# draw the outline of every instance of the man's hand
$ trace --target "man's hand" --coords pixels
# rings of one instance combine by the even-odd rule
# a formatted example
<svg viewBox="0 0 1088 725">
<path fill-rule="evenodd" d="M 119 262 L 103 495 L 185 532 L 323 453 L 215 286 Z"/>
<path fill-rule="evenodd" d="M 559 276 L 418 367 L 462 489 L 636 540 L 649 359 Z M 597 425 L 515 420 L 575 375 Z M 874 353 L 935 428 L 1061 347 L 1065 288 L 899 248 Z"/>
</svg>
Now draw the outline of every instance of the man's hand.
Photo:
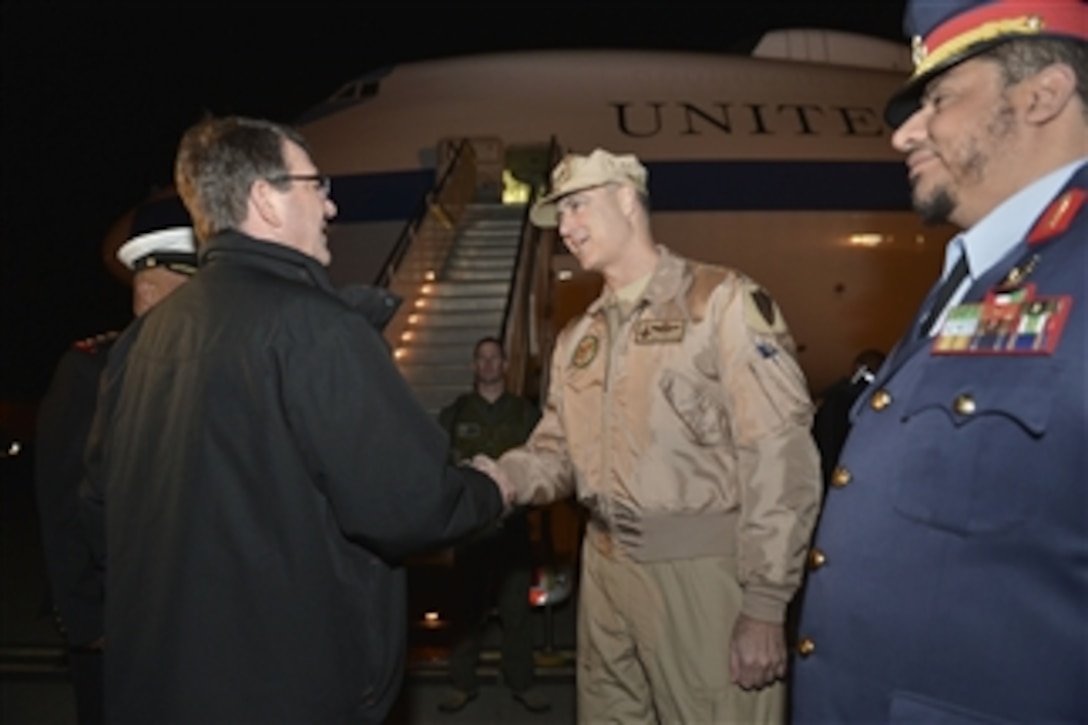
<svg viewBox="0 0 1088 725">
<path fill-rule="evenodd" d="M 508 477 L 493 459 L 483 454 L 477 454 L 471 461 L 472 466 L 491 478 L 499 489 L 504 502 L 505 512 L 509 512 L 514 502 L 514 488 Z"/>
<path fill-rule="evenodd" d="M 787 663 L 784 629 L 782 625 L 754 619 L 741 614 L 735 624 L 730 649 L 730 680 L 745 690 L 762 688 L 785 676 Z"/>
</svg>

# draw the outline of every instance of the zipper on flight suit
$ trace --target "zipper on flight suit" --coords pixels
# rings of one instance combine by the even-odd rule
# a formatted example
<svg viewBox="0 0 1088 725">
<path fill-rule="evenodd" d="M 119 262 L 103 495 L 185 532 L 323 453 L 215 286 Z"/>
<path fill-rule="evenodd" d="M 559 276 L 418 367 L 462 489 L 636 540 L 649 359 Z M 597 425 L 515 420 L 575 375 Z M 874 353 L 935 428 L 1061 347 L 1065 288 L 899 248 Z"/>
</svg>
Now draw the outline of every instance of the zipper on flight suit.
<svg viewBox="0 0 1088 725">
<path fill-rule="evenodd" d="M 625 349 L 629 331 L 639 305 L 633 307 L 627 319 L 623 319 L 621 305 L 614 299 L 605 309 L 606 327 L 608 337 L 603 386 L 603 403 L 602 408 L 603 420 L 602 429 L 604 445 L 601 469 L 604 477 L 602 493 L 606 495 L 603 503 L 608 509 L 607 518 L 611 519 L 611 500 L 615 492 L 612 485 L 611 454 L 611 423 L 613 394 L 611 380 L 617 359 L 622 352 L 621 347 Z"/>
</svg>

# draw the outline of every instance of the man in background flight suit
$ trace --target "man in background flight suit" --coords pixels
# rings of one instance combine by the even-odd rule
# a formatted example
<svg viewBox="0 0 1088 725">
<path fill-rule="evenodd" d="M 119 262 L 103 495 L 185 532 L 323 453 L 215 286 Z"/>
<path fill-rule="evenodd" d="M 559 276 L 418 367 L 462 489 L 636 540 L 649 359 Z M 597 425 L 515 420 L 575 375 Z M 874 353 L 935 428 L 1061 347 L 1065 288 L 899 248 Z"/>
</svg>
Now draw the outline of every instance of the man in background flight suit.
<svg viewBox="0 0 1088 725">
<path fill-rule="evenodd" d="M 597 149 L 587 156 L 567 155 L 553 171 L 551 192 L 534 207 L 530 216 L 537 226 L 554 227 L 583 268 L 604 275 L 604 293 L 560 333 L 552 359 L 549 394 L 542 420 L 525 446 L 507 453 L 495 464 L 480 458 L 475 464 L 509 478 L 517 504 L 544 504 L 575 493 L 591 514 L 583 550 L 578 627 L 578 716 L 580 722 L 652 723 L 777 722 L 783 718 L 786 650 L 783 624 L 787 605 L 799 586 L 808 539 L 817 515 L 821 487 L 817 452 L 810 434 L 812 407 L 786 324 L 769 294 L 738 271 L 689 261 L 654 243 L 650 230 L 645 167 L 634 157 Z"/>
<path fill-rule="evenodd" d="M 86 532 L 79 522 L 80 499 L 77 491 L 84 475 L 83 454 L 95 407 L 99 381 L 110 350 L 119 333 L 111 331 L 75 343 L 62 356 L 38 410 L 35 468 L 37 502 L 51 596 L 62 634 L 69 649 L 69 667 L 76 698 L 78 720 L 81 724 L 102 722 L 102 702 L 103 590 L 101 574 L 93 563 Z M 197 270 L 194 236 L 191 227 L 174 227 L 136 235 L 117 250 L 117 258 L 133 272 L 132 289 L 133 314 L 138 318 L 181 285 Z"/>
<path fill-rule="evenodd" d="M 1074 0 L 993 2 L 930 0 L 908 3 L 906 27 L 915 37 L 915 74 L 886 107 L 894 147 L 905 153 L 915 209 L 929 222 L 951 222 L 964 231 L 948 245 L 944 279 L 926 299 L 917 320 L 883 366 L 858 411 L 833 479 L 815 542 L 801 621 L 794 712 L 804 722 L 1086 722 L 1088 713 L 1088 298 L 1088 4 Z M 996 319 L 1004 329 L 1027 331 L 1022 342 L 988 332 Z M 1049 320 L 1040 326 L 1032 318 L 1045 309 Z"/>
<path fill-rule="evenodd" d="M 450 673 L 455 692 L 438 706 L 444 712 L 457 712 L 478 696 L 477 666 L 489 612 L 496 605 L 502 629 L 501 672 L 516 701 L 531 712 L 546 712 L 551 705 L 531 690 L 534 681 L 533 628 L 529 598 L 532 569 L 529 526 L 525 508 L 520 508 L 490 527 L 456 546 L 455 565 L 460 606 L 455 624 L 462 637 L 450 655 Z M 494 458 L 525 441 L 539 420 L 541 412 L 530 400 L 506 391 L 507 359 L 501 342 L 492 336 L 480 339 L 473 350 L 474 387 L 441 411 L 439 421 L 450 437 L 450 454 L 454 464 L 481 453 Z"/>
</svg>

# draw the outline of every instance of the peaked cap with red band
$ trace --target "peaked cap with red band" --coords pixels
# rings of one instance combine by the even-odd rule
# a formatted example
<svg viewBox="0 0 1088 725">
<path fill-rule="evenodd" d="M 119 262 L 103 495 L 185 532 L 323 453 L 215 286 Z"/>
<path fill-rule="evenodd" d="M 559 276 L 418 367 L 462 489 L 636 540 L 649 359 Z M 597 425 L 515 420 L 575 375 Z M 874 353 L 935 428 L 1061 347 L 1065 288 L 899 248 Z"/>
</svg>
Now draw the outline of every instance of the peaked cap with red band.
<svg viewBox="0 0 1088 725">
<path fill-rule="evenodd" d="M 890 99 L 885 108 L 885 119 L 894 129 L 906 121 L 919 107 L 926 84 L 937 75 L 966 60 L 1011 39 L 1059 37 L 1088 41 L 1088 3 L 1083 0 L 908 0 L 903 28 L 912 40 L 914 71 L 907 84 Z"/>
</svg>

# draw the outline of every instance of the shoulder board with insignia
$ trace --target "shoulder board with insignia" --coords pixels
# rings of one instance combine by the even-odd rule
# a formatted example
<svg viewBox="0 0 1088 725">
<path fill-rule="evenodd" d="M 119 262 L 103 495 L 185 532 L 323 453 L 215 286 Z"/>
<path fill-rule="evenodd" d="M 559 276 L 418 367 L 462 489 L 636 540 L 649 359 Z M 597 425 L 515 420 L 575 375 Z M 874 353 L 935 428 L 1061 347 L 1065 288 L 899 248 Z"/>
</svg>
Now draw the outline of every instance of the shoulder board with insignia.
<svg viewBox="0 0 1088 725">
<path fill-rule="evenodd" d="M 120 331 L 109 331 L 74 342 L 74 347 L 79 350 L 88 354 L 96 354 L 115 341 L 120 336 Z"/>
<path fill-rule="evenodd" d="M 1078 188 L 1068 190 L 1052 202 L 1039 219 L 1027 237 L 1028 244 L 1039 244 L 1065 231 L 1071 223 L 1088 197 L 1088 192 Z"/>
</svg>

